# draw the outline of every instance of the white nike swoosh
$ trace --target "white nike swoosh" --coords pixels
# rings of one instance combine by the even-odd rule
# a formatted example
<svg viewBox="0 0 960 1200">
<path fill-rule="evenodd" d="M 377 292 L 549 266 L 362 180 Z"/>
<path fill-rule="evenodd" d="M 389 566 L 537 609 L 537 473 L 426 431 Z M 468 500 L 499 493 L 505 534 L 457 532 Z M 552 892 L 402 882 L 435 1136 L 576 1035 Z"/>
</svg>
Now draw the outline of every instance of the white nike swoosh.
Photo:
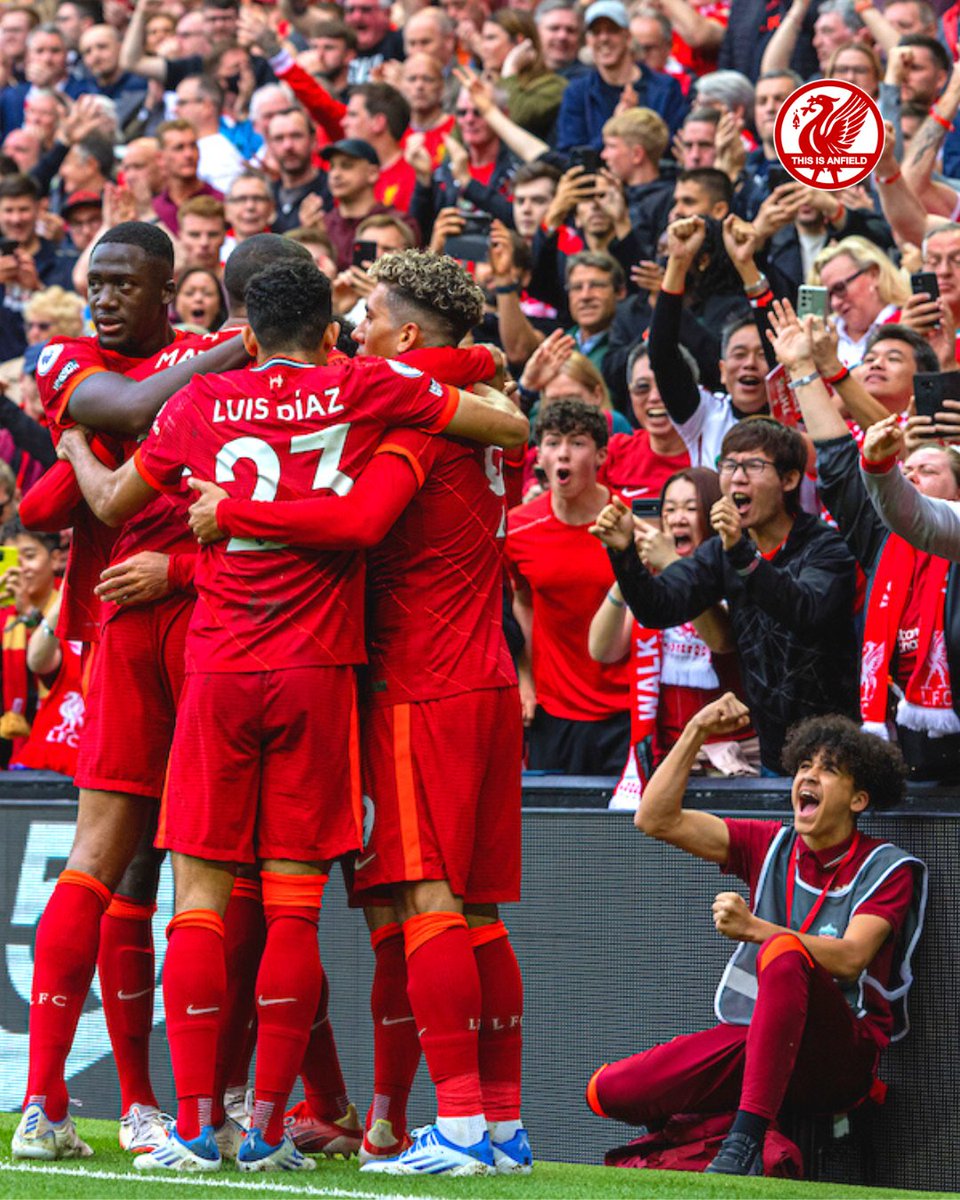
<svg viewBox="0 0 960 1200">
<path fill-rule="evenodd" d="M 415 1019 L 412 1015 L 401 1018 L 394 1018 L 394 1019 L 383 1017 L 381 1023 L 385 1026 L 392 1026 L 400 1023 L 411 1022 Z"/>
<path fill-rule="evenodd" d="M 153 993 L 153 987 L 148 987 L 148 988 L 132 993 L 126 993 L 121 990 L 117 992 L 117 998 L 122 1001 L 128 1001 Z"/>
<path fill-rule="evenodd" d="M 650 489 L 645 487 L 639 487 L 631 488 L 621 487 L 619 491 L 622 497 L 629 499 L 649 495 L 651 494 Z"/>
<path fill-rule="evenodd" d="M 262 1007 L 286 1003 L 294 1003 L 298 999 L 295 997 L 281 998 L 264 998 L 262 995 L 258 997 L 258 1005 Z"/>
<path fill-rule="evenodd" d="M 186 1011 L 187 1015 L 200 1015 L 214 1013 L 220 1011 L 220 1006 L 216 1006 L 200 1008 L 196 1008 L 192 1005 L 188 1005 Z"/>
<path fill-rule="evenodd" d="M 362 869 L 376 858 L 376 851 L 374 853 L 360 860 L 357 860 L 355 864 L 355 869 L 360 870 Z"/>
</svg>

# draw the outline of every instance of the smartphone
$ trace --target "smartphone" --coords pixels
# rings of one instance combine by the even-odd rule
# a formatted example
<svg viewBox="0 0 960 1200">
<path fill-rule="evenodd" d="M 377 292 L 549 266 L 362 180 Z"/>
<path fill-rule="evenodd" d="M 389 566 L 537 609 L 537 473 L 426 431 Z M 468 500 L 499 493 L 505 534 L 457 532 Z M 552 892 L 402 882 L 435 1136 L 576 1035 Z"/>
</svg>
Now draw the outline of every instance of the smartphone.
<svg viewBox="0 0 960 1200">
<path fill-rule="evenodd" d="M 943 410 L 943 401 L 947 399 L 960 401 L 960 372 L 946 372 L 944 373 L 918 373 L 914 375 L 914 398 L 917 415 L 930 417 L 935 419 L 936 413 Z"/>
<path fill-rule="evenodd" d="M 7 585 L 6 575 L 8 571 L 19 566 L 19 548 L 13 545 L 1 545 L 0 550 L 0 603 L 7 603 L 13 601 L 13 594 Z"/>
<path fill-rule="evenodd" d="M 0 238 L 0 255 L 12 255 L 18 249 L 20 244 L 16 239 L 8 238 Z"/>
<path fill-rule="evenodd" d="M 581 166 L 585 173 L 596 175 L 602 168 L 602 159 L 599 151 L 592 146 L 583 145 L 573 147 L 570 152 L 570 166 Z"/>
<path fill-rule="evenodd" d="M 463 262 L 484 263 L 488 261 L 489 253 L 489 239 L 484 236 L 472 234 L 448 238 L 444 247 L 444 255 Z"/>
<path fill-rule="evenodd" d="M 371 241 L 361 240 L 354 243 L 352 263 L 355 266 L 363 268 L 368 264 L 377 260 L 379 250 L 378 243 Z"/>
<path fill-rule="evenodd" d="M 797 182 L 782 165 L 774 165 L 768 168 L 767 176 L 768 182 L 768 191 L 771 192 L 777 187 L 788 183 Z"/>
<path fill-rule="evenodd" d="M 912 294 L 927 293 L 932 301 L 938 299 L 940 294 L 938 282 L 935 273 L 927 271 L 913 272 L 910 277 L 911 288 Z"/>
<path fill-rule="evenodd" d="M 824 287 L 807 285 L 800 285 L 798 293 L 797 315 L 801 318 L 811 314 L 825 319 L 828 314 L 828 289 Z"/>
<path fill-rule="evenodd" d="M 657 497 L 635 498 L 631 504 L 631 509 L 634 516 L 648 520 L 657 520 L 661 517 L 662 503 L 661 498 Z"/>
</svg>

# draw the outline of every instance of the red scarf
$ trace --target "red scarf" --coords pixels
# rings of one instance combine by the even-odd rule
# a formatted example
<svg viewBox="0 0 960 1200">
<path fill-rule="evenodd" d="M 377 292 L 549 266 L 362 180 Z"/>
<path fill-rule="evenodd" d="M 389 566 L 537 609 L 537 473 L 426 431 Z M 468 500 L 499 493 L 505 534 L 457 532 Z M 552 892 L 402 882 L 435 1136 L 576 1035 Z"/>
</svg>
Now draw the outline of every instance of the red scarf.
<svg viewBox="0 0 960 1200">
<path fill-rule="evenodd" d="M 861 667 L 860 707 L 864 727 L 885 737 L 891 662 L 908 594 L 916 579 L 918 564 L 928 565 L 919 599 L 919 638 L 915 666 L 897 710 L 898 724 L 934 735 L 955 732 L 960 726 L 954 713 L 944 633 L 944 603 L 949 563 L 947 559 L 922 554 L 898 536 L 891 535 L 885 543 L 875 572 L 866 614 Z"/>
<path fill-rule="evenodd" d="M 631 668 L 631 733 L 628 760 L 611 800 L 610 808 L 635 810 L 647 780 L 647 773 L 635 748 L 652 735 L 656 726 L 662 661 L 662 636 L 660 631 L 645 628 L 634 622 L 631 628 L 630 664 Z"/>
<path fill-rule="evenodd" d="M 11 761 L 12 766 L 55 771 L 72 777 L 75 773 L 78 747 L 84 723 L 84 704 L 82 689 L 81 643 L 65 641 L 61 643 L 63 662 L 48 692 L 40 683 L 40 699 L 29 737 Z"/>
</svg>

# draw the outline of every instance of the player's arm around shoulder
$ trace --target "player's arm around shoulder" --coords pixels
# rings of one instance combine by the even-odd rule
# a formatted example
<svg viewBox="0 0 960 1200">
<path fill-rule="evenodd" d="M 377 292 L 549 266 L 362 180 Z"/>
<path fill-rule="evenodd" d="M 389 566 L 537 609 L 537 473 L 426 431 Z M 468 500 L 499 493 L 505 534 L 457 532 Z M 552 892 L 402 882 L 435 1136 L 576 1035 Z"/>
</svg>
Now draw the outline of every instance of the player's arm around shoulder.
<svg viewBox="0 0 960 1200">
<path fill-rule="evenodd" d="M 720 818 L 710 813 L 684 809 L 683 798 L 691 771 L 701 748 L 708 737 L 731 734 L 745 727 L 750 721 L 749 709 L 730 692 L 710 703 L 693 716 L 663 762 L 658 766 L 645 789 L 635 817 L 635 825 L 641 832 L 711 862 L 726 865 L 730 842 L 727 824 Z"/>
<path fill-rule="evenodd" d="M 485 444 L 497 445 L 506 448 L 525 444 L 529 437 L 529 421 L 511 398 L 493 388 L 481 383 L 475 383 L 470 391 L 458 389 L 459 401 L 451 419 L 443 432 L 452 436 L 460 436 Z"/>
</svg>

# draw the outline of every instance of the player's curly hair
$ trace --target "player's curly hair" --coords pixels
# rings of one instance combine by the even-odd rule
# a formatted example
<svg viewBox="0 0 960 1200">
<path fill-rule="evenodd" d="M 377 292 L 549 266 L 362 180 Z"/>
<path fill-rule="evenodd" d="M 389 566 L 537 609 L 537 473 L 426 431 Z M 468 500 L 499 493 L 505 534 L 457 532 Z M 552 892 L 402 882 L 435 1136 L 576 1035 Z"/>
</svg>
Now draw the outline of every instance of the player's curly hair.
<svg viewBox="0 0 960 1200">
<path fill-rule="evenodd" d="M 388 303 L 396 316 L 430 327 L 443 338 L 442 344 L 457 345 L 482 318 L 484 307 L 484 293 L 463 268 L 453 259 L 430 252 L 407 250 L 387 255 L 377 260 L 368 272 L 375 281 L 387 285 Z"/>
<path fill-rule="evenodd" d="M 903 799 L 907 770 L 899 747 L 861 729 L 857 723 L 841 714 L 808 718 L 796 724 L 789 730 L 782 754 L 782 764 L 787 774 L 794 775 L 802 763 L 819 756 L 824 763 L 852 777 L 855 789 L 868 793 L 870 808 L 881 810 L 893 807 Z"/>
</svg>

